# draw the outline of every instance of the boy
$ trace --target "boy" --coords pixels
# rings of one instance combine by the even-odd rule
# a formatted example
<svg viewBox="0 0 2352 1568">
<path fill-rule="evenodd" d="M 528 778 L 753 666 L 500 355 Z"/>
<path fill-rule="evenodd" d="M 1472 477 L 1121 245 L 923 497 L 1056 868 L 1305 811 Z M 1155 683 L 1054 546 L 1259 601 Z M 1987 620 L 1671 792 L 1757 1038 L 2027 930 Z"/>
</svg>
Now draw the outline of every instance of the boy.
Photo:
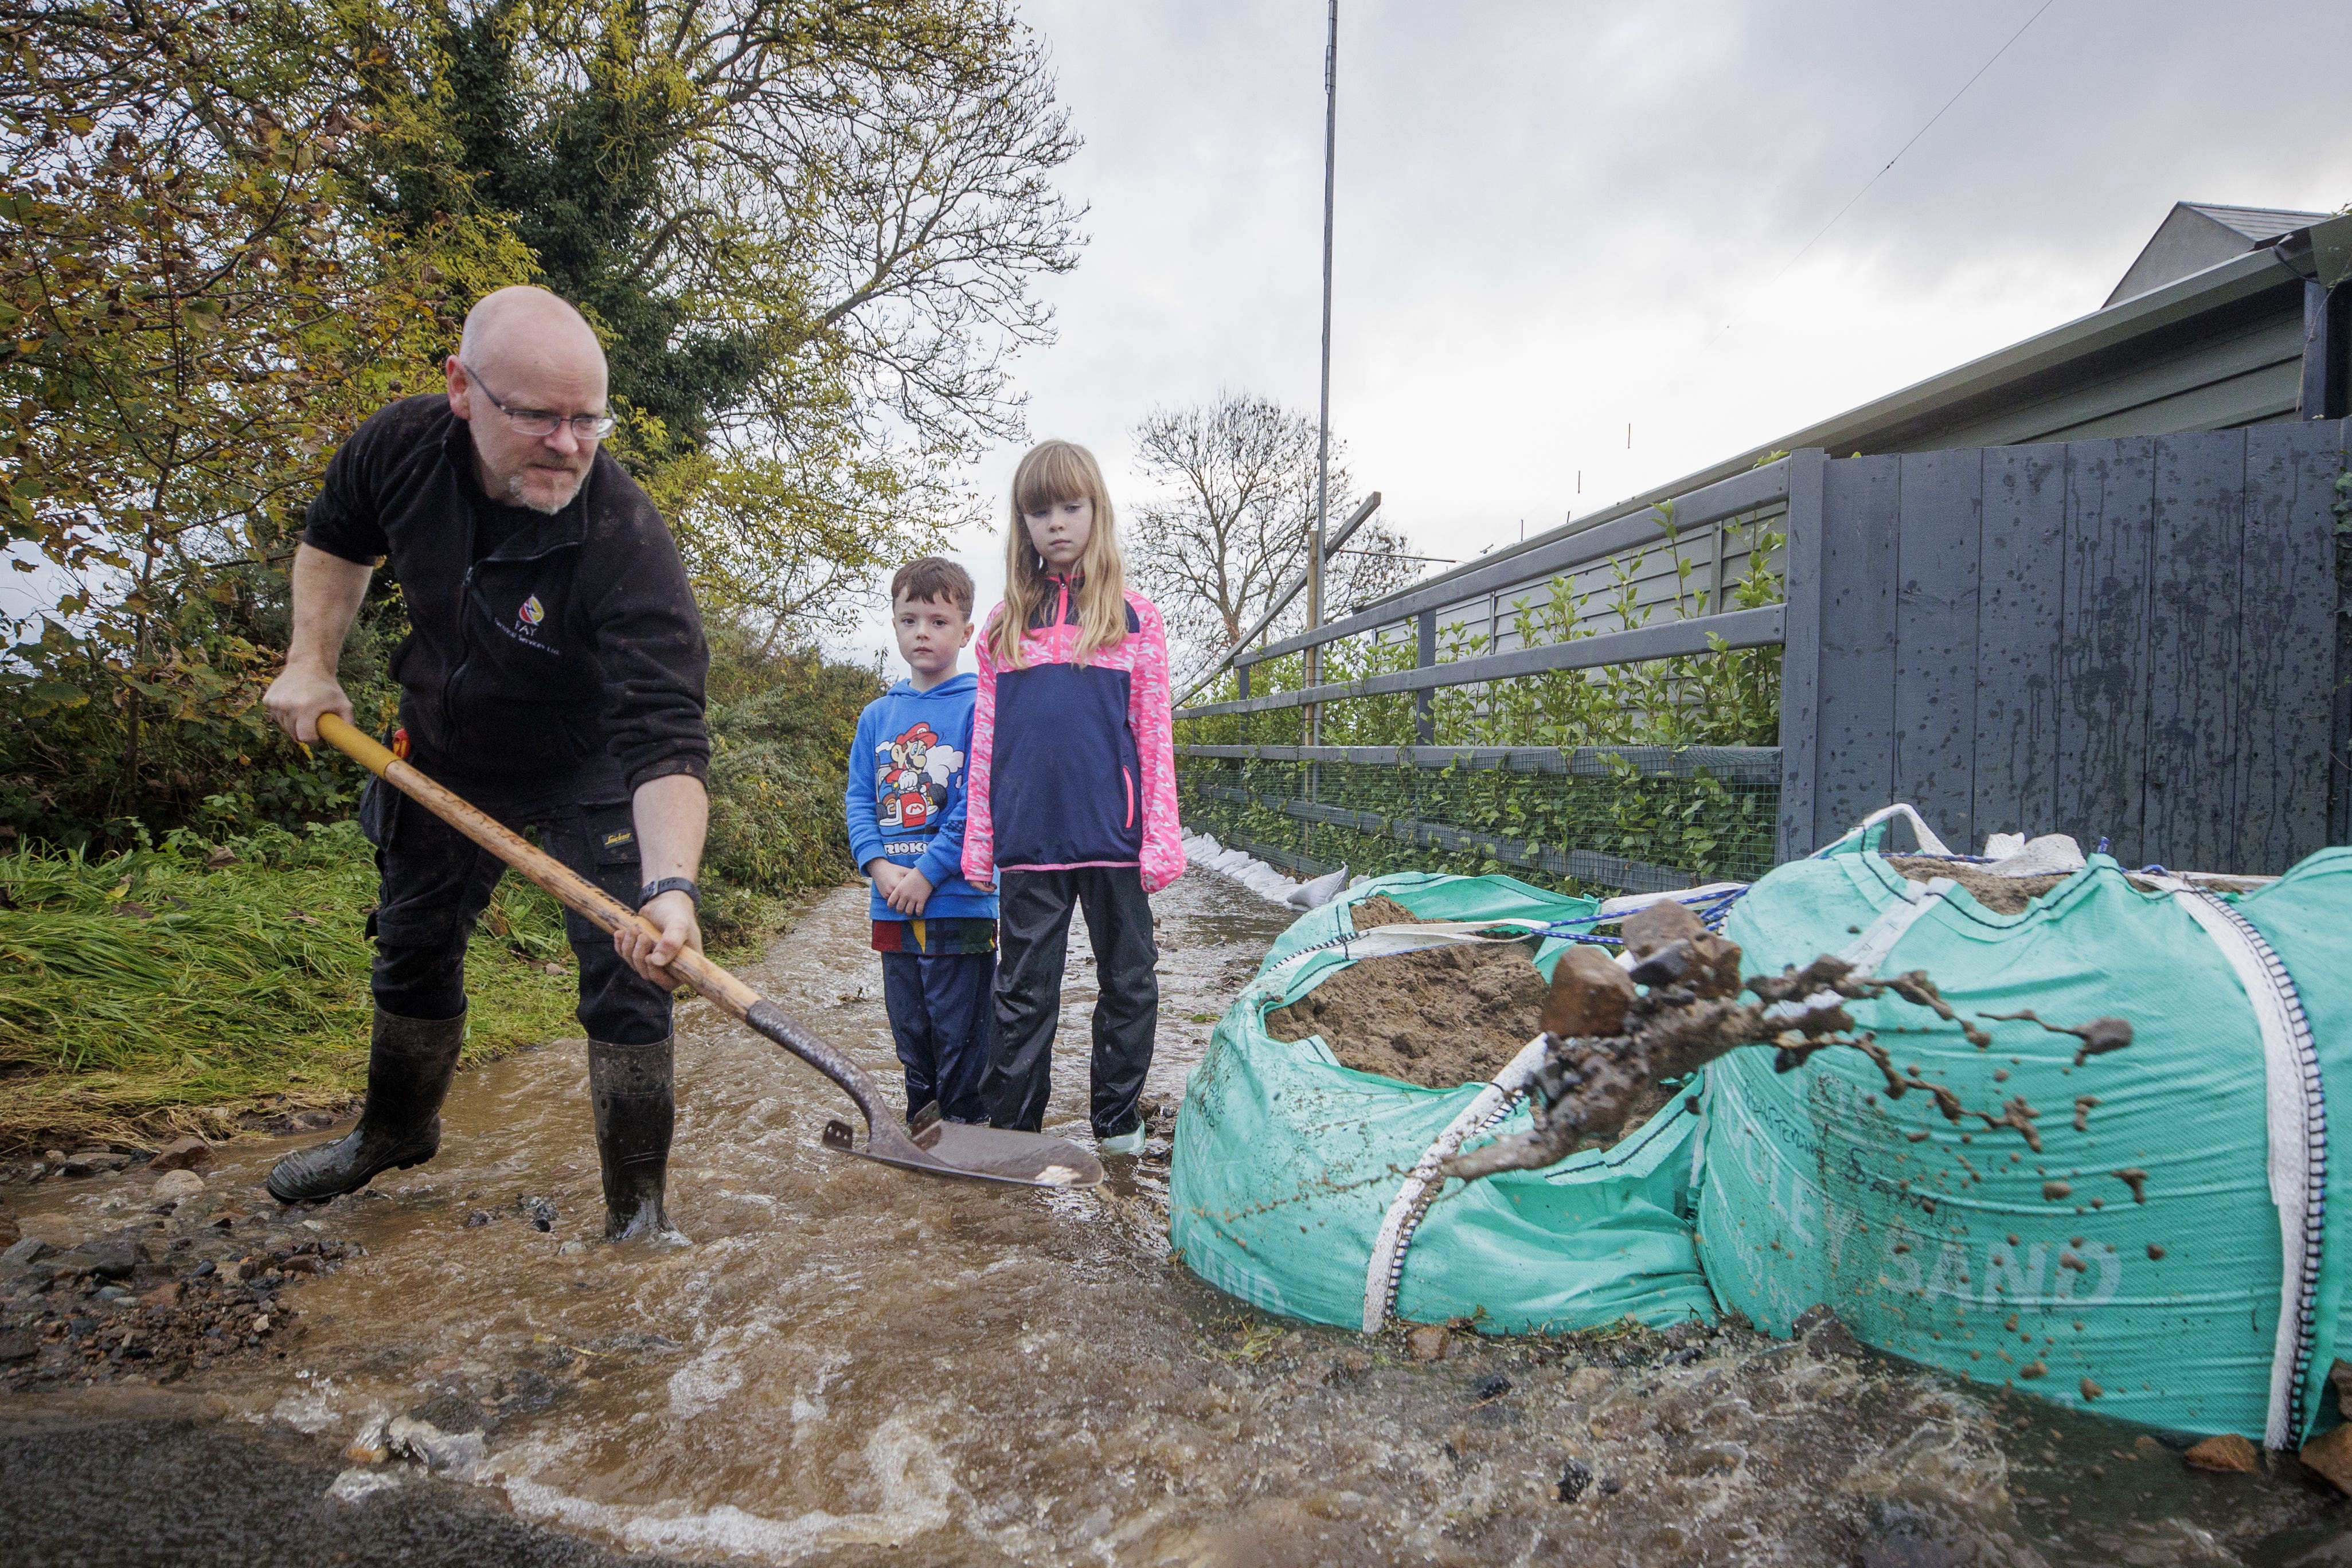
<svg viewBox="0 0 2352 1568">
<path fill-rule="evenodd" d="M 974 675 L 957 673 L 961 652 L 971 640 L 975 584 L 962 567 L 933 556 L 901 568 L 891 582 L 894 632 L 911 674 L 864 710 L 851 750 L 845 810 L 854 859 L 873 884 L 870 904 L 874 948 L 882 955 L 886 1007 L 905 1074 L 908 1118 L 934 1101 L 946 1120 L 977 1124 L 988 1121 L 979 1089 L 990 1055 L 997 900 L 964 881 L 961 870 L 966 810 L 966 768 L 977 694 Z"/>
</svg>

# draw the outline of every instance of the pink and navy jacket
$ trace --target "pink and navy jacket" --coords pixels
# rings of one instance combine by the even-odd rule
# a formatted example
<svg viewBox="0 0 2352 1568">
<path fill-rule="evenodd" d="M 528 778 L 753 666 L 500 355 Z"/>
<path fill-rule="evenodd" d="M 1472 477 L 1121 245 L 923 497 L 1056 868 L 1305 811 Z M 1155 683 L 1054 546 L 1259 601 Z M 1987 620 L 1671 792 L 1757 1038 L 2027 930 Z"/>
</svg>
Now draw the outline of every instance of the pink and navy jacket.
<svg viewBox="0 0 2352 1568">
<path fill-rule="evenodd" d="M 971 743 L 969 800 L 961 863 L 966 879 L 987 883 L 1000 872 L 1137 865 L 1146 893 L 1159 892 L 1183 872 L 1173 758 L 1171 682 L 1162 617 L 1150 600 L 1127 592 L 1127 635 L 1118 644 L 1096 651 L 1083 667 L 1076 662 L 1077 608 L 1068 579 L 1051 578 L 1051 594 L 1023 637 L 1023 667 L 999 667 L 985 633 L 979 642 L 977 701 Z M 1000 602 L 989 623 L 1006 612 Z"/>
</svg>

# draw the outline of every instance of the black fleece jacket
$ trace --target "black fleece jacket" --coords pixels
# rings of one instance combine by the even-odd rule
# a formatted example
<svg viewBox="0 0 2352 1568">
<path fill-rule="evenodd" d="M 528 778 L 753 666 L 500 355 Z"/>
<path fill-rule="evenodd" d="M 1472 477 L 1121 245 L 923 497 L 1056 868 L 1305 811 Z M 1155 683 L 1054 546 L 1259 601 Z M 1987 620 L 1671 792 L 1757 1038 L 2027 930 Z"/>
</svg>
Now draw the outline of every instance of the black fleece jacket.
<svg viewBox="0 0 2352 1568">
<path fill-rule="evenodd" d="M 413 630 L 394 654 L 391 671 L 402 686 L 401 718 L 424 756 L 463 776 L 561 775 L 601 755 L 610 757 L 626 790 L 671 773 L 707 777 L 709 746 L 703 706 L 709 656 L 696 604 L 671 537 L 649 499 L 609 455 L 599 451 L 577 497 L 558 514 L 545 516 L 490 502 L 479 483 L 469 428 L 438 393 L 395 402 L 369 418 L 334 455 L 308 515 L 303 541 L 340 559 L 371 565 L 384 556 L 401 588 Z M 485 559 L 475 560 L 477 529 L 488 522 L 514 528 Z"/>
</svg>

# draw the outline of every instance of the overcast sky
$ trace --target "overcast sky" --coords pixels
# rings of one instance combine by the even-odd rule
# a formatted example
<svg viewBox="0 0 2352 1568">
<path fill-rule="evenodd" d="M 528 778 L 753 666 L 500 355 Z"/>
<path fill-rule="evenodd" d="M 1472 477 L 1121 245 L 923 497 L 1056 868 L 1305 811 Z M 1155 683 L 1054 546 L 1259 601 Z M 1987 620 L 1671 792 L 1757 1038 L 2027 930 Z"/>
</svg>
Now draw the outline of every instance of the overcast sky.
<svg viewBox="0 0 2352 1568">
<path fill-rule="evenodd" d="M 1637 7 L 1551 0 L 1341 0 L 1332 419 L 1362 487 L 1384 492 L 1384 517 L 1430 555 L 1461 558 L 1648 488 L 2097 308 L 2176 199 L 2328 210 L 2352 201 L 2352 118 L 2336 68 L 2352 57 L 2352 6 L 2338 0 L 2058 0 L 1809 252 L 1804 246 L 2041 5 L 2042 0 L 1924 5 L 1653 0 Z M 1059 343 L 1016 361 L 1032 431 L 1092 445 L 1123 507 L 1139 497 L 1128 434 L 1145 413 L 1246 389 L 1313 413 L 1318 371 L 1324 6 L 1311 0 L 1024 0 L 1021 12 L 1048 42 L 1084 151 L 1063 171 L 1062 188 L 1091 207 L 1080 265 L 1045 288 L 1058 313 Z M 1001 580 L 1002 534 L 959 540 L 989 604 Z M 974 483 L 1000 508 L 1017 448 L 982 464 Z M 872 649 L 881 621 L 848 644 Z"/>
</svg>

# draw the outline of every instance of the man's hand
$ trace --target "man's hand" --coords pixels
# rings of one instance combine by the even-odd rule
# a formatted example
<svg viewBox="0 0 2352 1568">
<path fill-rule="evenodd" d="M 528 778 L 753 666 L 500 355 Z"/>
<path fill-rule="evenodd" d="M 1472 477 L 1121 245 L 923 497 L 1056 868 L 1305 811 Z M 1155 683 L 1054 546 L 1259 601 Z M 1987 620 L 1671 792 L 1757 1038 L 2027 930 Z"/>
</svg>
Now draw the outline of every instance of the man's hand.
<svg viewBox="0 0 2352 1568">
<path fill-rule="evenodd" d="M 285 668 L 265 694 L 265 706 L 271 717 L 293 738 L 306 745 L 318 741 L 317 721 L 320 715 L 332 711 L 350 723 L 354 717 L 352 705 L 336 680 L 335 670 L 347 632 L 365 596 L 373 568 L 323 552 L 305 543 L 298 546 L 289 578 L 293 619 Z"/>
<path fill-rule="evenodd" d="M 919 871 L 910 868 L 899 868 L 901 873 L 893 887 L 885 894 L 885 902 L 895 911 L 915 916 L 920 916 L 934 887 Z"/>
<path fill-rule="evenodd" d="M 682 980 L 667 967 L 681 950 L 704 951 L 695 904 L 685 892 L 674 891 L 660 894 L 638 912 L 662 932 L 658 941 L 634 924 L 614 934 L 615 950 L 639 975 L 667 990 L 675 990 Z"/>
<path fill-rule="evenodd" d="M 331 672 L 291 664 L 270 684 L 263 701 L 272 719 L 293 738 L 307 745 L 319 740 L 317 720 L 322 713 L 336 713 L 348 723 L 354 721 L 354 707 Z"/>
</svg>

